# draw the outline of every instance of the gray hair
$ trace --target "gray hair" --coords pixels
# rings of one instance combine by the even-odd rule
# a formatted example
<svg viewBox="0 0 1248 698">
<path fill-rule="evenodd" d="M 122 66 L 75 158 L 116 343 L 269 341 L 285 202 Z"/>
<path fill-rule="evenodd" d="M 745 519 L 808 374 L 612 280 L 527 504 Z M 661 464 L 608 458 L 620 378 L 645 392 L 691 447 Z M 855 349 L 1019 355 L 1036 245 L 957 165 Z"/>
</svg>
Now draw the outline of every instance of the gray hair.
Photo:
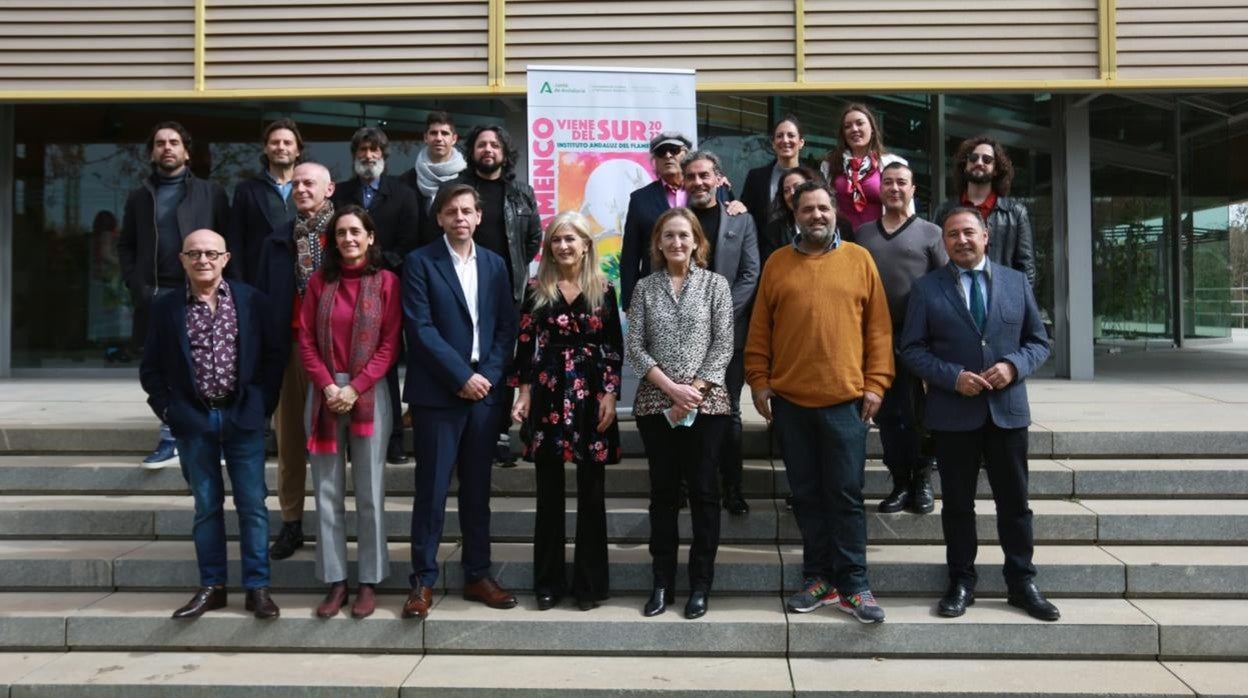
<svg viewBox="0 0 1248 698">
<path fill-rule="evenodd" d="M 694 162 L 700 160 L 706 160 L 712 164 L 713 170 L 716 175 L 722 175 L 723 171 L 720 158 L 712 152 L 704 149 L 689 152 L 681 163 L 682 173 Z"/>
</svg>

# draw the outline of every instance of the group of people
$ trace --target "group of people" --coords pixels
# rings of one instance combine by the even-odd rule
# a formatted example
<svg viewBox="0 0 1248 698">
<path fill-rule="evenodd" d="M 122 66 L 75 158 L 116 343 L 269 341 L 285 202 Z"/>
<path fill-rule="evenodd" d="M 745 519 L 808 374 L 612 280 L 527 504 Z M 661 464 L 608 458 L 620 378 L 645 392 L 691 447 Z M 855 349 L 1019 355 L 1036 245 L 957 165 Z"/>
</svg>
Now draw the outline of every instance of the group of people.
<svg viewBox="0 0 1248 698">
<path fill-rule="evenodd" d="M 604 470 L 621 459 L 616 411 L 625 357 L 640 378 L 633 412 L 648 460 L 653 589 L 642 610 L 647 617 L 662 614 L 675 599 L 679 510 L 688 503 L 692 525 L 686 618 L 708 613 L 722 509 L 743 516 L 740 396 L 745 386 L 778 437 L 803 543 L 803 586 L 786 604 L 795 613 L 833 605 L 867 624 L 885 619 L 868 583 L 863 483 L 867 426 L 877 422 L 894 488 L 879 510 L 932 512 L 931 466 L 940 469 L 949 584 L 936 610 L 958 617 L 974 602 L 976 537 L 974 499 L 978 470 L 986 468 L 996 504 L 1010 603 L 1045 621 L 1061 615 L 1035 586 L 1027 487 L 1027 404 L 1024 379 L 1048 357 L 1048 343 L 1031 288 L 1034 278 L 1026 208 L 1008 197 L 1012 171 L 1004 148 L 987 137 L 968 140 L 955 155 L 960 197 L 942 206 L 938 225 L 915 216 L 913 174 L 905 160 L 887 152 L 871 109 L 856 103 L 842 113 L 840 143 L 818 170 L 801 165 L 802 126 L 789 114 L 771 129 L 775 162 L 750 171 L 738 201 L 717 156 L 675 132 L 658 133 L 649 143 L 657 180 L 631 194 L 622 245 L 619 299 L 603 273 L 589 222 L 578 212 L 561 212 L 541 231 L 532 190 L 514 178 L 516 155 L 504 128 L 473 128 L 462 158 L 450 115 L 433 112 L 415 168 L 400 178 L 384 174 L 386 135 L 366 126 L 351 141 L 356 178 L 335 185 L 323 165 L 299 161 L 303 144 L 296 125 L 283 118 L 264 130 L 261 176 L 239 189 L 221 235 L 224 194 L 188 173 L 189 134 L 176 122 L 157 124 L 149 144 L 154 174 L 128 201 L 120 253 L 131 287 L 148 308 L 141 379 L 195 497 L 194 531 L 202 587 L 174 617 L 193 617 L 226 604 L 222 461 L 238 508 L 246 606 L 261 618 L 280 614 L 268 591 L 269 563 L 301 547 L 305 471 L 311 465 L 318 518 L 315 570 L 329 588 L 315 614 L 332 618 L 350 602 L 345 525 L 346 459 L 350 456 L 357 516 L 358 578 L 350 614 L 368 617 L 389 564 L 384 524 L 384 464 L 403 460 L 402 403 L 409 405 L 416 464 L 407 619 L 430 614 L 451 476 L 456 473 L 466 599 L 505 609 L 518 602 L 490 576 L 490 477 L 496 442 L 511 420 L 521 425 L 524 458 L 535 463 L 537 499 L 532 590 L 542 611 L 570 596 L 585 611 L 609 597 Z M 264 471 L 265 425 L 275 412 L 283 527 L 269 551 Z M 572 576 L 565 572 L 565 466 L 575 466 L 577 509 Z M 406 382 L 400 399 L 396 365 L 406 359 Z"/>
</svg>

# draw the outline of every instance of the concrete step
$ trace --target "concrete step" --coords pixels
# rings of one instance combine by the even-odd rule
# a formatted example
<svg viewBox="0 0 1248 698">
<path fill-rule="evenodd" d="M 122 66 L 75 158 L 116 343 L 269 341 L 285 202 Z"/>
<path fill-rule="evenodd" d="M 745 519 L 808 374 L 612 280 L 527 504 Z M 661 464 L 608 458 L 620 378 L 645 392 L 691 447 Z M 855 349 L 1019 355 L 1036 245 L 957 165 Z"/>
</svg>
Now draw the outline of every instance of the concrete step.
<svg viewBox="0 0 1248 698">
<path fill-rule="evenodd" d="M 814 659 L 686 657 L 583 657 L 571 662 L 567 657 L 487 655 L 404 655 L 147 652 L 0 653 L 0 691 L 9 690 L 14 698 L 115 698 L 160 698 L 176 691 L 178 696 L 213 696 L 248 688 L 276 698 L 327 695 L 361 698 L 426 695 L 429 690 L 446 697 L 568 694 L 591 697 L 669 693 L 737 697 L 794 695 L 1009 696 L 1080 698 L 1142 697 L 1166 698 L 1243 695 L 1242 686 L 1248 679 L 1248 664 L 1237 663 L 1092 660 L 907 659 Z"/>
<path fill-rule="evenodd" d="M 172 622 L 168 613 L 186 601 L 188 593 L 115 593 L 110 594 L 0 593 L 0 646 L 12 650 L 163 651 L 276 651 L 485 654 L 693 655 L 775 657 L 1019 658 L 1146 659 L 1150 658 L 1248 660 L 1248 600 L 1182 600 L 1060 599 L 1063 620 L 1053 623 L 1038 622 L 999 599 L 982 599 L 961 619 L 935 617 L 932 597 L 881 597 L 888 618 L 884 624 L 866 626 L 829 607 L 807 615 L 786 615 L 779 595 L 713 596 L 706 618 L 688 622 L 680 612 L 685 595 L 678 592 L 674 610 L 652 619 L 640 615 L 645 596 L 617 595 L 589 613 L 566 606 L 538 613 L 532 596 L 522 595 L 520 607 L 509 610 L 490 609 L 449 594 L 438 594 L 431 615 L 422 623 L 399 618 L 403 594 L 382 594 L 376 615 L 360 621 L 344 616 L 322 621 L 312 615 L 321 595 L 278 594 L 284 617 L 274 621 L 258 621 L 241 609 L 241 597 L 232 594 L 230 607 L 188 622 Z"/>
<path fill-rule="evenodd" d="M 1073 472 L 1073 495 L 1081 499 L 1102 498 L 1174 498 L 1195 499 L 1204 498 L 1227 499 L 1248 497 L 1248 460 L 1238 459 L 1153 459 L 1060 460 L 1060 464 Z"/>
<path fill-rule="evenodd" d="M 188 496 L 115 495 L 105 496 L 75 495 L 61 496 L 18 495 L 0 497 L 0 529 L 5 537 L 22 538 L 69 537 L 92 538 L 189 538 L 193 519 L 193 500 Z M 795 518 L 781 500 L 750 499 L 751 513 L 740 517 L 721 512 L 721 541 L 726 542 L 801 542 Z M 1061 500 L 1037 500 L 1032 502 L 1036 543 L 1079 543 L 1096 541 L 1098 516 L 1079 503 Z M 869 541 L 931 543 L 943 541 L 939 510 L 930 515 L 876 513 L 874 500 L 866 503 Z M 496 497 L 492 498 L 491 535 L 496 542 L 528 542 L 534 529 L 535 500 L 524 497 Z M 608 537 L 615 542 L 643 542 L 649 538 L 648 499 L 610 498 L 606 501 Z M 386 536 L 393 541 L 410 539 L 410 498 L 388 497 L 385 504 Z M 977 524 L 981 541 L 996 540 L 996 524 L 991 502 L 983 502 Z M 452 538 L 459 535 L 457 503 L 449 499 L 445 535 Z M 307 497 L 304 520 L 305 536 L 316 536 L 314 500 Z M 269 497 L 270 528 L 274 533 L 281 524 L 277 497 Z M 229 536 L 237 535 L 237 521 L 230 511 L 233 503 L 227 498 L 226 530 Z M 575 499 L 567 499 L 567 532 L 572 535 L 575 529 Z M 347 500 L 347 535 L 354 536 L 354 501 Z M 1248 521 L 1248 501 L 1221 504 L 1242 508 L 1235 521 Z M 1161 525 L 1171 517 L 1182 519 L 1193 514 L 1177 507 L 1173 515 L 1160 517 Z M 688 509 L 681 512 L 681 530 L 686 537 L 690 531 Z M 1166 542 L 1200 542 L 1204 539 L 1175 537 Z M 1196 502 L 1189 506 L 1200 507 L 1206 503 Z"/>
<path fill-rule="evenodd" d="M 193 545 L 188 541 L 76 541 L 0 540 L 0 590 L 182 590 L 199 584 Z M 1131 593 L 1126 583 L 1135 570 L 1099 547 L 1085 546 L 1038 546 L 1035 558 L 1044 592 L 1054 596 L 1120 596 Z M 798 589 L 802 583 L 800 547 L 769 544 L 737 545 L 721 545 L 716 562 L 716 591 L 738 593 L 776 593 Z M 890 545 L 871 546 L 868 557 L 872 587 L 882 593 L 939 596 L 946 584 L 943 545 Z M 652 585 L 651 559 L 646 544 L 612 544 L 609 548 L 611 589 L 617 593 L 645 593 Z M 493 573 L 503 586 L 518 590 L 532 589 L 532 545 L 525 543 L 497 543 L 492 546 Z M 315 543 L 310 543 L 286 560 L 272 562 L 272 584 L 276 590 L 320 592 L 325 586 L 315 578 Z M 1191 582 L 1185 583 L 1181 574 L 1171 574 L 1174 584 L 1154 594 L 1185 595 L 1193 589 L 1228 597 L 1237 591 L 1213 592 L 1203 581 L 1229 567 L 1212 563 L 1206 569 L 1177 550 L 1168 557 L 1178 570 L 1185 562 Z M 998 572 L 1004 557 L 997 546 L 984 546 L 979 555 L 981 581 L 977 592 L 982 596 L 1003 595 L 1006 589 Z M 410 549 L 406 543 L 391 543 L 391 572 L 380 588 L 402 592 L 408 588 Z M 439 586 L 453 591 L 462 587 L 461 549 L 454 543 L 442 545 L 443 572 Z M 230 578 L 235 584 L 241 579 L 237 544 L 229 544 Z M 1218 548 L 1227 552 L 1248 559 L 1248 549 Z M 355 544 L 348 544 L 348 559 L 355 561 Z M 573 548 L 569 544 L 565 559 L 573 560 Z M 1232 585 L 1235 578 L 1231 576 L 1218 590 Z M 686 579 L 683 564 L 677 578 Z M 687 546 L 680 555 L 687 558 Z"/>
</svg>

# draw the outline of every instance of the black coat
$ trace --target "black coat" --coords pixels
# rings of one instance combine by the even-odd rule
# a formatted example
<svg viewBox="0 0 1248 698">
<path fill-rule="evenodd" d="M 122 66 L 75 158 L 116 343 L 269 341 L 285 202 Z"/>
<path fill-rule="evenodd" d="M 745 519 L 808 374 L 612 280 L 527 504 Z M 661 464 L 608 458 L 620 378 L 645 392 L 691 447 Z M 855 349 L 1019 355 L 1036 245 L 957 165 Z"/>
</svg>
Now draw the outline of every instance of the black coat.
<svg viewBox="0 0 1248 698">
<path fill-rule="evenodd" d="M 282 353 L 281 371 L 285 369 L 285 361 L 290 355 L 293 339 L 291 328 L 295 288 L 295 245 L 293 239 L 294 225 L 293 221 L 275 230 L 262 242 L 258 289 L 266 295 L 271 303 L 270 322 Z"/>
<path fill-rule="evenodd" d="M 382 175 L 378 190 L 368 211 L 376 227 L 376 243 L 380 245 L 385 268 L 398 273 L 406 254 L 416 248 L 421 215 L 421 209 L 415 193 L 395 176 Z M 363 186 L 359 177 L 336 184 L 331 200 L 337 209 L 352 203 L 363 207 Z"/>
<path fill-rule="evenodd" d="M 777 162 L 774 158 L 769 164 L 749 170 L 745 179 L 740 199 L 753 218 L 757 229 L 760 233 L 765 230 L 770 220 L 770 208 L 772 201 L 770 194 L 771 175 Z"/>
<path fill-rule="evenodd" d="M 157 268 L 160 257 L 158 247 L 159 236 L 156 228 L 155 211 L 155 185 L 151 176 L 143 180 L 142 186 L 131 193 L 125 203 L 122 227 L 117 246 L 122 276 L 137 304 L 144 305 L 157 288 L 179 286 L 185 282 L 185 273 L 180 263 L 176 262 Z M 229 219 L 229 202 L 223 189 L 216 183 L 188 174 L 186 195 L 177 207 L 178 228 L 182 238 L 199 229 L 208 229 L 225 234 Z M 230 264 L 226 271 L 227 277 L 237 278 L 237 265 Z"/>
<path fill-rule="evenodd" d="M 399 176 L 400 181 L 413 191 L 417 199 L 421 216 L 417 236 L 416 248 L 423 247 L 444 234 L 437 223 L 436 212 L 431 211 L 432 199 L 424 195 L 417 183 L 417 175 L 415 169 L 408 169 L 405 173 Z"/>
<path fill-rule="evenodd" d="M 240 272 L 242 280 L 251 285 L 258 286 L 264 240 L 276 230 L 294 221 L 296 210 L 291 196 L 284 201 L 264 172 L 253 178 L 239 183 L 235 189 L 226 239 L 228 247 L 232 254 L 231 266 Z M 276 208 L 284 209 L 284 217 L 277 219 L 271 218 L 271 212 Z"/>
</svg>

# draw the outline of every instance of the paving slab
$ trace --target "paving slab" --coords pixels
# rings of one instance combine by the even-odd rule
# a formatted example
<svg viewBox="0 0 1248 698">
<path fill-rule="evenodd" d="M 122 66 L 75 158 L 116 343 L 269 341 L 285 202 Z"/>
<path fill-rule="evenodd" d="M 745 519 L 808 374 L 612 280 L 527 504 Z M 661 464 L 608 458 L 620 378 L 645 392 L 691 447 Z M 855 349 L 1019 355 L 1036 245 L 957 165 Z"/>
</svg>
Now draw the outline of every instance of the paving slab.
<svg viewBox="0 0 1248 698">
<path fill-rule="evenodd" d="M 65 592 L 57 593 L 35 592 L 0 592 L 0 649 L 7 651 L 22 650 L 63 649 L 67 647 L 65 618 L 72 613 L 88 606 L 106 597 L 108 593 L 88 592 Z"/>
<path fill-rule="evenodd" d="M 1213 498 L 1220 499 L 1248 497 L 1248 460 L 1230 459 L 1129 459 L 1075 460 L 1060 461 L 1074 474 L 1074 494 L 1080 498 L 1129 498 L 1150 497 L 1173 498 Z"/>
<path fill-rule="evenodd" d="M 301 653 L 297 654 L 174 652 L 75 652 L 60 656 L 29 673 L 13 686 L 13 698 L 159 698 L 170 695 L 210 698 L 244 691 L 248 695 L 261 695 L 266 698 L 312 696 L 320 698 L 378 698 L 399 696 L 401 686 L 422 658 L 410 655 Z"/>
<path fill-rule="evenodd" d="M 1021 610 L 1008 606 L 1004 599 L 978 599 L 963 617 L 950 619 L 935 615 L 936 598 L 885 597 L 877 599 L 887 614 L 885 623 L 865 625 L 829 606 L 809 614 L 790 614 L 790 657 L 824 656 L 849 657 L 905 656 L 909 658 L 939 657 L 1048 658 L 1154 658 L 1158 650 L 1157 626 L 1144 613 L 1122 599 L 1064 599 L 1056 602 L 1063 615 L 1060 621 L 1045 622 L 1032 619 Z"/>
<path fill-rule="evenodd" d="M 426 696 L 430 690 L 445 698 L 490 695 L 529 697 L 553 695 L 604 696 L 652 695 L 659 693 L 745 698 L 755 696 L 792 695 L 788 663 L 782 658 L 724 657 L 612 657 L 474 656 L 427 655 L 404 685 L 403 696 Z M 481 671 L 481 666 L 488 666 L 490 671 Z"/>
<path fill-rule="evenodd" d="M 923 697 L 958 698 L 1008 696 L 1035 698 L 1051 696 L 1066 698 L 1155 697 L 1176 698 L 1193 696 L 1192 692 L 1157 661 L 1071 660 L 929 659 L 821 659 L 794 659 L 790 661 L 795 693 L 799 696 L 866 696 L 889 698 L 914 698 Z"/>
<path fill-rule="evenodd" d="M 27 588 L 46 590 L 81 588 L 111 589 L 113 585 L 113 560 L 145 544 L 140 541 L 85 540 L 0 540 L 0 588 L 12 590 Z"/>
<path fill-rule="evenodd" d="M 26 676 L 38 668 L 64 655 L 60 652 L 7 652 L 0 652 L 0 696 L 9 696 L 12 684 Z"/>
<path fill-rule="evenodd" d="M 140 593 L 118 592 L 67 618 L 67 643 L 75 650 L 121 650 L 271 651 L 275 649 L 324 652 L 357 652 L 363 649 L 376 652 L 419 653 L 423 648 L 423 630 L 419 622 L 401 619 L 400 613 L 406 594 L 380 594 L 375 615 L 358 621 L 342 614 L 332 619 L 317 619 L 313 612 L 324 596 L 317 594 L 274 594 L 274 600 L 282 609 L 281 619 L 259 620 L 243 609 L 243 594 L 231 594 L 229 608 L 210 612 L 194 620 L 172 620 L 169 614 L 188 600 L 189 593 Z"/>
<path fill-rule="evenodd" d="M 648 655 L 784 656 L 787 645 L 785 619 L 777 598 L 716 596 L 711 599 L 706 617 L 691 621 L 684 618 L 682 611 L 687 594 L 678 592 L 675 605 L 659 617 L 645 618 L 641 611 L 647 597 L 616 595 L 588 613 L 566 605 L 538 613 L 533 595 L 519 595 L 520 607 L 508 610 L 491 609 L 449 593 L 424 622 L 426 652 L 435 653 L 545 654 Z"/>
<path fill-rule="evenodd" d="M 1239 661 L 1248 659 L 1248 599 L 1181 599 L 1134 599 L 1130 602 L 1158 624 L 1160 632 L 1160 659 L 1227 659 Z"/>
<path fill-rule="evenodd" d="M 1102 546 L 1103 551 L 1126 564 L 1127 592 L 1129 596 L 1201 596 L 1228 598 L 1248 596 L 1248 546 L 1140 546 L 1118 545 L 1114 546 Z"/>
<path fill-rule="evenodd" d="M 1121 596 L 1126 590 L 1125 564 L 1094 546 L 1049 546 L 1035 547 L 1034 562 L 1038 569 L 1037 583 L 1047 595 L 1088 597 Z M 871 587 L 877 593 L 893 595 L 923 594 L 938 598 L 949 585 L 944 545 L 872 545 L 866 549 Z M 979 579 L 976 591 L 980 596 L 1004 596 L 1007 590 L 1000 571 L 1004 561 L 1004 554 L 996 543 L 980 545 L 977 560 Z M 803 585 L 801 546 L 780 547 L 784 565 L 784 589 L 790 593 Z"/>
<path fill-rule="evenodd" d="M 1103 544 L 1122 543 L 1144 544 L 1205 543 L 1239 543 L 1248 540 L 1248 500 L 1205 500 L 1166 499 L 1162 500 L 1087 500 L 1080 503 L 1098 516 L 1098 541 Z"/>
<path fill-rule="evenodd" d="M 1248 662 L 1212 662 L 1164 661 L 1163 665 L 1172 672 L 1201 698 L 1241 698 L 1248 694 Z"/>
<path fill-rule="evenodd" d="M 65 536 L 131 538 L 151 538 L 155 533 L 155 512 L 168 508 L 193 505 L 189 497 L 112 495 L 104 496 L 77 495 L 33 496 L 0 496 L 0 535 L 7 537 L 48 537 Z"/>
</svg>

